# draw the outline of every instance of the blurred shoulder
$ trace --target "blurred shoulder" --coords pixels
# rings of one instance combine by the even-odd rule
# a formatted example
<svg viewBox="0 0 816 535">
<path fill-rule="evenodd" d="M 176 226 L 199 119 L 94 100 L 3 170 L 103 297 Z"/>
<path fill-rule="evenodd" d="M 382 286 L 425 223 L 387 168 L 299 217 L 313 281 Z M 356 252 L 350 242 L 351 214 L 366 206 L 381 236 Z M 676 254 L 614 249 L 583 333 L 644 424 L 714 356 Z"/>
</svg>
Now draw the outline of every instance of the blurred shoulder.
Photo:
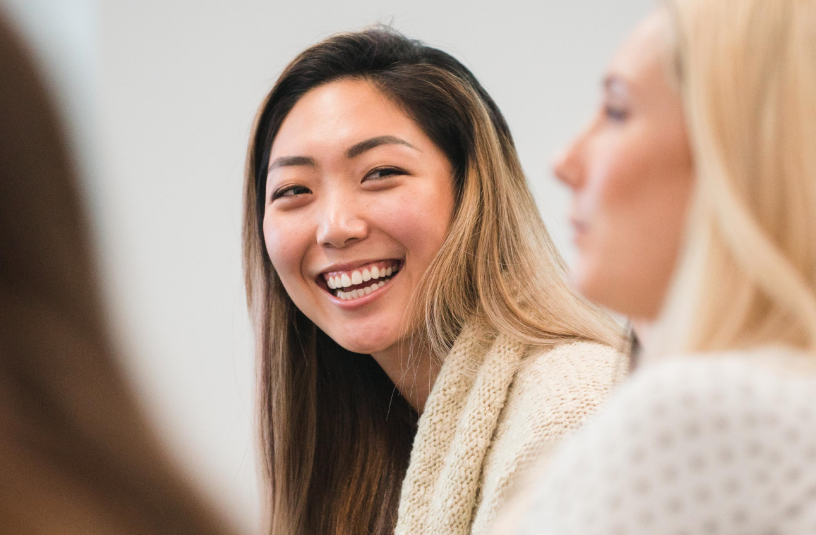
<svg viewBox="0 0 816 535">
<path fill-rule="evenodd" d="M 603 533 L 606 525 L 618 525 L 628 533 L 704 532 L 706 519 L 723 518 L 720 532 L 741 532 L 734 519 L 743 518 L 744 525 L 784 526 L 787 509 L 816 509 L 805 489 L 816 488 L 816 375 L 807 371 L 813 362 L 810 357 L 764 349 L 758 352 L 686 355 L 643 366 L 613 394 L 602 410 L 568 441 L 561 445 L 535 488 L 523 523 L 529 528 L 515 533 L 532 533 L 544 527 L 548 533 Z M 784 491 L 784 501 L 758 509 L 750 504 L 763 503 Z M 695 515 L 677 515 L 684 503 L 695 503 Z M 637 524 L 645 513 L 650 519 L 649 526 Z M 741 512 L 724 519 L 723 511 Z M 801 533 L 781 528 L 780 533 Z"/>
<path fill-rule="evenodd" d="M 768 433 L 762 422 L 776 423 L 795 414 L 804 414 L 799 409 L 805 406 L 816 408 L 816 367 L 811 357 L 783 350 L 765 349 L 759 351 L 714 353 L 677 356 L 642 366 L 619 388 L 593 426 L 596 432 L 608 439 L 632 444 L 653 439 L 666 442 L 685 433 L 691 436 L 705 431 L 708 440 L 743 439 L 761 429 L 761 433 Z"/>
<path fill-rule="evenodd" d="M 816 357 L 780 348 L 763 348 L 755 350 L 740 352 L 717 352 L 676 356 L 644 367 L 633 374 L 620 394 L 621 404 L 629 400 L 640 406 L 644 397 L 651 403 L 666 403 L 692 413 L 699 406 L 691 399 L 697 399 L 709 408 L 714 404 L 724 408 L 731 406 L 736 409 L 750 405 L 753 399 L 766 406 L 771 399 L 778 403 L 786 403 L 797 397 L 813 397 L 813 388 L 816 377 Z"/>
</svg>

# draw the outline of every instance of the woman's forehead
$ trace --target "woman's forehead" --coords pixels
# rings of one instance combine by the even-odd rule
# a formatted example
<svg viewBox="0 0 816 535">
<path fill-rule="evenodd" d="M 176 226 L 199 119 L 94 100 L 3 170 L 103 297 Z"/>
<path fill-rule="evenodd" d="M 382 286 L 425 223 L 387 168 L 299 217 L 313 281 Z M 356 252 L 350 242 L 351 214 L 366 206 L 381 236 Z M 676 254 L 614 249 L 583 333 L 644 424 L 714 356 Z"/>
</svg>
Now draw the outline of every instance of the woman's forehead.
<svg viewBox="0 0 816 535">
<path fill-rule="evenodd" d="M 273 158 L 292 151 L 298 152 L 308 146 L 352 146 L 362 140 L 380 136 L 395 136 L 406 140 L 413 144 L 422 133 L 418 126 L 398 107 L 371 83 L 364 80 L 339 80 L 315 88 L 306 93 L 295 105 L 284 120 L 271 148 Z"/>
<path fill-rule="evenodd" d="M 632 32 L 620 47 L 610 63 L 607 77 L 621 80 L 629 84 L 636 84 L 646 81 L 658 71 L 662 71 L 664 62 L 668 52 L 668 18 L 665 9 L 658 9 L 641 22 Z"/>
</svg>

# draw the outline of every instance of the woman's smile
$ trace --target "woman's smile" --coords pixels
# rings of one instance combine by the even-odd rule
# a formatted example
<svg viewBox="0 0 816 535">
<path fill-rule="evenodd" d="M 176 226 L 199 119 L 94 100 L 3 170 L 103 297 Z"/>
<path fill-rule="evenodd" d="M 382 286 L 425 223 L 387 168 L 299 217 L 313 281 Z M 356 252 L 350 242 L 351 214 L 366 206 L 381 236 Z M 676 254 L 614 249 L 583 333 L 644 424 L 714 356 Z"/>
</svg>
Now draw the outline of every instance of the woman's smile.
<svg viewBox="0 0 816 535">
<path fill-rule="evenodd" d="M 369 303 L 381 294 L 383 290 L 396 276 L 403 264 L 402 260 L 382 260 L 373 262 L 362 262 L 353 267 L 348 264 L 343 266 L 337 265 L 321 273 L 317 280 L 318 285 L 322 288 L 332 297 L 332 301 L 344 307 L 352 304 L 361 305 Z M 362 299 L 369 296 L 371 299 Z"/>
</svg>

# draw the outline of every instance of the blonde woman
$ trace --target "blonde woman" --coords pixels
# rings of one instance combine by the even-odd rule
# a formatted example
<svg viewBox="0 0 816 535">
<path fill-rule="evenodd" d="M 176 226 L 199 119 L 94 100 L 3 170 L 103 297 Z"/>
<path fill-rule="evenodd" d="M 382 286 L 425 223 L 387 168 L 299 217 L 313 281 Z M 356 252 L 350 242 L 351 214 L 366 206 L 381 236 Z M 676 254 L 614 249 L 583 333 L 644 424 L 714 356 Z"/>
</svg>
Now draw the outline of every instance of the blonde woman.
<svg viewBox="0 0 816 535">
<path fill-rule="evenodd" d="M 449 55 L 383 28 L 331 37 L 302 53 L 285 69 L 260 110 L 248 156 L 244 233 L 247 292 L 257 335 L 261 380 L 261 430 L 265 453 L 270 533 L 481 533 L 507 495 L 506 490 L 533 457 L 543 454 L 601 402 L 628 362 L 615 348 L 621 338 L 615 325 L 572 293 L 562 275 L 562 264 L 547 235 L 523 175 L 507 126 L 497 107 L 468 70 Z"/>
<path fill-rule="evenodd" d="M 0 532 L 18 535 L 225 535 L 237 532 L 217 514 L 172 463 L 145 418 L 122 373 L 108 337 L 92 264 L 85 217 L 65 143 L 50 101 L 30 59 L 0 17 L 0 247 L 0 517 Z"/>
<path fill-rule="evenodd" d="M 816 0 L 673 0 L 647 19 L 622 46 L 607 73 L 602 111 L 556 165 L 557 175 L 574 190 L 574 220 L 580 257 L 574 279 L 587 297 L 652 325 L 638 369 L 601 412 L 560 449 L 523 507 L 496 531 L 503 533 L 591 534 L 622 533 L 802 534 L 816 532 L 816 97 Z"/>
</svg>

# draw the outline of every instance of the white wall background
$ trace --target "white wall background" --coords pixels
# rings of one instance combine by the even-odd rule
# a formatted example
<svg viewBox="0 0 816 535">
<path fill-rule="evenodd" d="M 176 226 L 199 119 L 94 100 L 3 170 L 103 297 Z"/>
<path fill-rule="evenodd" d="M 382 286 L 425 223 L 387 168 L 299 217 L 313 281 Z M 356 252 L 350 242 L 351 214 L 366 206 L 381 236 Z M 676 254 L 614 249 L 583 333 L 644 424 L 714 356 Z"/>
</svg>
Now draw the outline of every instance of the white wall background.
<svg viewBox="0 0 816 535">
<path fill-rule="evenodd" d="M 258 496 L 253 445 L 253 360 L 240 271 L 241 184 L 246 142 L 256 108 L 286 63 L 303 48 L 332 33 L 382 21 L 453 54 L 469 66 L 498 103 L 509 123 L 542 213 L 558 246 L 570 260 L 574 255 L 567 223 L 569 194 L 550 177 L 549 160 L 595 110 L 603 68 L 618 43 L 652 4 L 652 0 L 488 1 L 417 0 L 410 2 L 381 1 L 139 0 L 0 0 L 36 45 L 74 138 L 97 228 L 100 258 L 111 306 L 112 318 L 136 383 L 177 457 L 242 526 L 257 528 Z"/>
</svg>

